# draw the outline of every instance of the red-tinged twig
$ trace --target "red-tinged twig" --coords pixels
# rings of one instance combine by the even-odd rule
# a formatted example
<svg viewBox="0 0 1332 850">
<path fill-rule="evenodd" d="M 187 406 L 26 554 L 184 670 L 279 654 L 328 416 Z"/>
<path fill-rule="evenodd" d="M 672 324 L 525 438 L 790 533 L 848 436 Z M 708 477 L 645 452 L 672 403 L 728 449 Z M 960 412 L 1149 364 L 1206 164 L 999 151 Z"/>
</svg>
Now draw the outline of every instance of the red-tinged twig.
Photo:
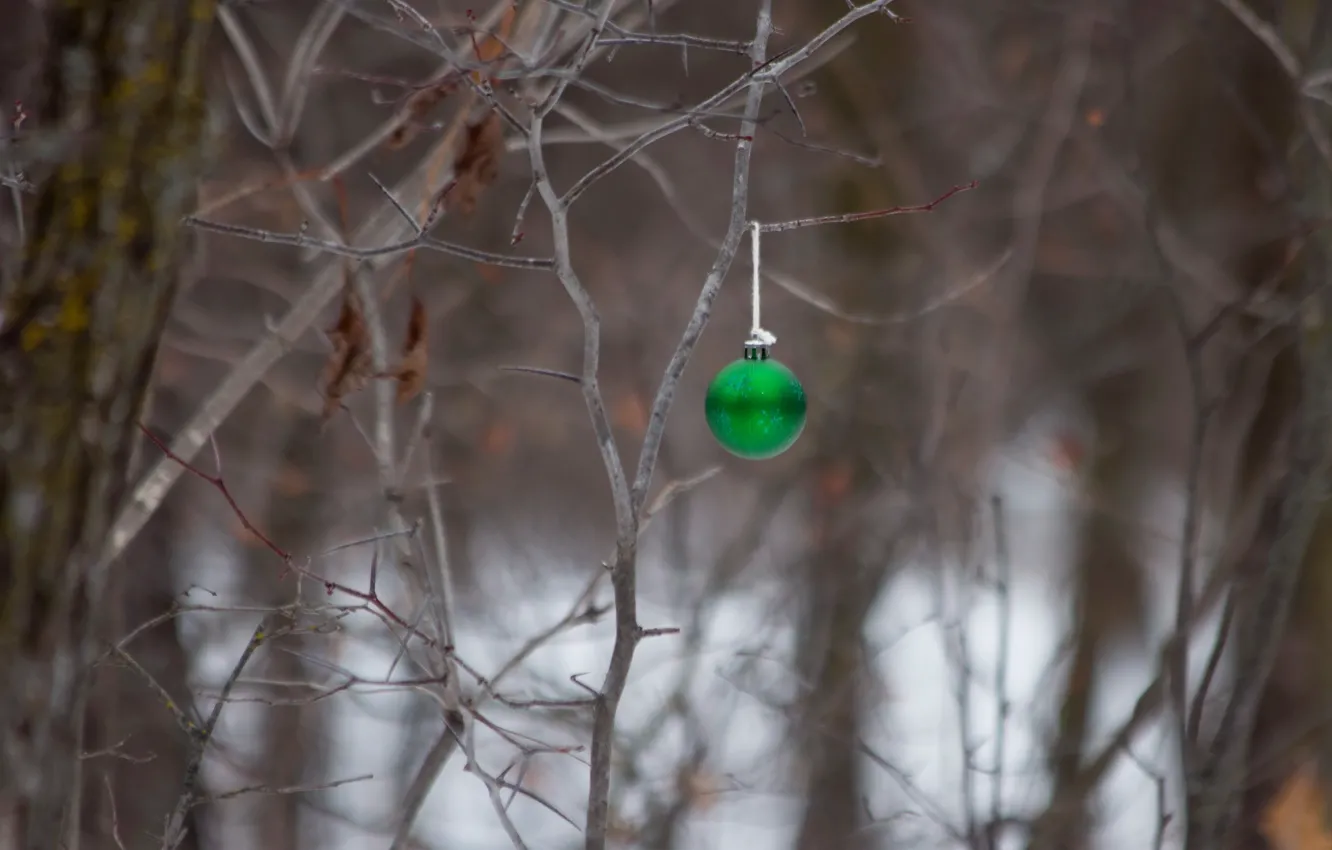
<svg viewBox="0 0 1332 850">
<path fill-rule="evenodd" d="M 520 203 L 516 214 L 513 228 L 510 239 L 510 247 L 516 246 L 525 236 L 523 224 L 527 210 L 537 190 L 537 183 L 535 178 L 530 184 Z"/>
<path fill-rule="evenodd" d="M 220 492 L 242 525 L 268 548 L 280 557 L 288 568 L 321 582 L 329 593 L 338 591 L 361 601 L 395 624 L 432 647 L 438 645 L 434 639 L 420 632 L 384 603 L 373 586 L 369 592 L 361 591 L 326 578 L 297 565 L 293 557 L 251 522 L 230 491 L 223 477 L 207 473 L 177 455 L 159 438 L 140 422 L 139 428 L 167 457 L 179 464 L 185 470 L 211 485 Z"/>
<path fill-rule="evenodd" d="M 957 194 L 977 188 L 979 182 L 974 180 L 967 184 L 956 185 L 935 199 L 925 204 L 906 206 L 898 206 L 877 210 L 804 218 L 781 222 L 760 224 L 760 231 L 765 232 L 780 232 L 802 228 L 832 224 L 846 224 L 904 214 L 931 212 L 944 202 Z"/>
<path fill-rule="evenodd" d="M 290 567 L 293 557 L 257 527 L 248 517 L 231 493 L 222 475 L 212 475 L 205 472 L 172 451 L 168 445 L 143 424 L 139 422 L 139 428 L 165 456 L 181 466 L 185 470 L 214 487 L 223 496 L 242 526 L 282 559 Z"/>
<path fill-rule="evenodd" d="M 321 583 L 329 595 L 336 591 L 355 598 L 430 647 L 438 647 L 438 641 L 413 626 L 383 601 L 376 590 L 361 591 L 336 581 L 327 578 L 295 563 L 288 563 L 292 570 Z"/>
</svg>

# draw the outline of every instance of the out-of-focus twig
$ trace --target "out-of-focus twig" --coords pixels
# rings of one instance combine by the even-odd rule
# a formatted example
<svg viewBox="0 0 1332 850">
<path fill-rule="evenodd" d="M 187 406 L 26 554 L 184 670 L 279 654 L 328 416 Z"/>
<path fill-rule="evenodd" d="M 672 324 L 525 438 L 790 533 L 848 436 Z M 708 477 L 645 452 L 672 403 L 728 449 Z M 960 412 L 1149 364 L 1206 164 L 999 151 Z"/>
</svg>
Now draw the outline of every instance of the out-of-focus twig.
<svg viewBox="0 0 1332 850">
<path fill-rule="evenodd" d="M 203 761 L 231 692 L 255 652 L 264 641 L 272 637 L 269 617 L 264 617 L 258 624 L 242 651 L 204 724 L 195 737 L 193 754 L 186 768 L 182 792 L 175 808 L 169 817 L 162 845 L 163 850 L 175 850 L 184 841 L 186 834 L 187 815 L 190 809 L 205 797 L 200 791 L 201 771 Z"/>
<path fill-rule="evenodd" d="M 539 257 L 521 257 L 480 250 L 430 237 L 419 231 L 410 236 L 385 243 L 381 242 L 365 247 L 359 247 L 328 239 L 322 239 L 302 233 L 286 234 L 258 228 L 213 221 L 190 216 L 184 220 L 184 224 L 202 231 L 240 237 L 266 243 L 314 249 L 332 255 L 362 261 L 385 260 L 420 249 L 437 251 L 474 262 L 503 267 L 531 270 L 550 270 L 554 264 L 551 259 Z"/>
<path fill-rule="evenodd" d="M 210 795 L 201 799 L 200 803 L 216 802 L 253 794 L 278 795 L 301 794 L 329 790 L 356 783 L 374 779 L 374 774 L 361 774 L 353 776 L 321 783 L 286 786 L 274 786 L 266 784 L 250 785 Z"/>
<path fill-rule="evenodd" d="M 341 260 L 325 265 L 302 296 L 294 302 L 281 320 L 228 374 L 169 444 L 173 453 L 187 461 L 192 460 L 218 426 L 342 291 L 343 285 Z M 101 553 L 100 565 L 104 567 L 120 554 L 153 514 L 183 471 L 176 463 L 164 458 L 149 469 L 117 516 Z M 457 142 L 456 133 L 446 133 L 411 173 L 401 181 L 397 193 L 410 206 L 428 203 L 437 190 L 424 179 L 439 160 L 451 161 Z M 396 242 L 411 231 L 393 205 L 386 202 L 357 232 L 352 243 L 378 245 Z M 374 266 L 389 261 L 390 257 L 374 257 L 369 260 Z"/>
<path fill-rule="evenodd" d="M 797 219 L 780 222 L 762 223 L 758 226 L 762 232 L 781 232 L 808 227 L 852 223 L 905 214 L 933 212 L 940 204 L 960 193 L 974 189 L 980 184 L 974 180 L 968 183 L 954 186 L 931 201 L 917 205 L 897 206 L 879 210 L 862 211 Z"/>
</svg>

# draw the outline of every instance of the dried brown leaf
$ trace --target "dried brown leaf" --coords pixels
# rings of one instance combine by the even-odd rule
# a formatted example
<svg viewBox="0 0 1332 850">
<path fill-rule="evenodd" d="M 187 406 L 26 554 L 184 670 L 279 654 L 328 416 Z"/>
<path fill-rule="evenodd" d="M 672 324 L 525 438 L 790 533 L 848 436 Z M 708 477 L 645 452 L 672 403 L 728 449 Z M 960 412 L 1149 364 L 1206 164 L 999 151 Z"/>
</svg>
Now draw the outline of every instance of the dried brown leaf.
<svg viewBox="0 0 1332 850">
<path fill-rule="evenodd" d="M 334 348 L 326 362 L 321 380 L 325 401 L 323 416 L 326 421 L 341 406 L 343 398 L 363 388 L 373 372 L 368 330 L 360 298 L 349 287 L 345 292 L 338 320 L 328 332 Z"/>
<path fill-rule="evenodd" d="M 820 496 L 830 504 L 835 504 L 843 500 L 850 491 L 853 483 L 855 471 L 853 466 L 846 462 L 834 461 L 821 471 L 817 479 Z"/>
<path fill-rule="evenodd" d="M 1332 846 L 1332 840 L 1323 811 L 1324 792 L 1318 779 L 1316 769 L 1311 765 L 1304 765 L 1290 777 L 1264 811 L 1262 817 L 1262 831 L 1274 850 L 1329 850 Z"/>
<path fill-rule="evenodd" d="M 444 190 L 442 199 L 446 209 L 459 211 L 466 216 L 475 210 L 479 194 L 498 178 L 500 157 L 503 151 L 503 132 L 501 119 L 497 111 L 492 109 L 478 122 L 468 126 L 455 162 L 455 178 Z"/>
<path fill-rule="evenodd" d="M 424 306 L 419 298 L 413 297 L 411 309 L 400 361 L 394 368 L 380 376 L 398 380 L 397 399 L 399 404 L 407 402 L 419 394 L 424 386 L 428 362 L 427 331 L 427 314 Z"/>
<path fill-rule="evenodd" d="M 1052 463 L 1060 470 L 1066 472 L 1073 472 L 1082 469 L 1088 454 L 1088 446 L 1084 437 L 1076 433 L 1066 432 L 1055 435 L 1050 449 Z"/>
<path fill-rule="evenodd" d="M 278 468 L 272 475 L 272 482 L 274 491 L 286 498 L 295 498 L 308 494 L 313 488 L 313 483 L 308 473 L 299 466 L 293 463 L 286 463 Z"/>
<path fill-rule="evenodd" d="M 384 144 L 387 150 L 399 150 L 412 142 L 426 126 L 429 113 L 458 89 L 464 79 L 460 72 L 451 72 L 444 77 L 423 86 L 414 92 L 406 99 L 400 122 L 389 135 Z M 503 15 L 496 33 L 474 42 L 476 57 L 481 64 L 488 64 L 504 56 L 508 52 L 504 42 L 511 30 L 516 14 L 516 6 L 511 6 Z M 480 84 L 484 76 L 479 72 L 473 72 L 472 79 Z"/>
<path fill-rule="evenodd" d="M 504 43 L 509 36 L 517 13 L 517 4 L 515 3 L 504 11 L 495 34 L 486 36 L 475 48 L 477 59 L 482 63 L 489 63 L 499 58 L 508 51 Z"/>
<path fill-rule="evenodd" d="M 696 811 L 705 812 L 713 808 L 717 802 L 719 797 L 726 789 L 724 782 L 718 777 L 700 768 L 684 771 L 677 775 L 678 791 L 682 800 Z"/>
<path fill-rule="evenodd" d="M 506 453 L 512 445 L 516 435 L 513 426 L 502 420 L 497 420 L 490 423 L 484 432 L 481 442 L 483 452 L 490 455 L 498 455 Z"/>
<path fill-rule="evenodd" d="M 389 150 L 398 150 L 411 143 L 416 137 L 424 126 L 429 113 L 459 87 L 461 79 L 456 73 L 419 89 L 407 98 L 400 122 L 389 135 L 384 146 Z"/>
<path fill-rule="evenodd" d="M 636 393 L 631 393 L 619 399 L 612 408 L 612 418 L 615 425 L 637 435 L 645 431 L 648 421 L 648 411 L 647 406 L 642 397 Z"/>
</svg>

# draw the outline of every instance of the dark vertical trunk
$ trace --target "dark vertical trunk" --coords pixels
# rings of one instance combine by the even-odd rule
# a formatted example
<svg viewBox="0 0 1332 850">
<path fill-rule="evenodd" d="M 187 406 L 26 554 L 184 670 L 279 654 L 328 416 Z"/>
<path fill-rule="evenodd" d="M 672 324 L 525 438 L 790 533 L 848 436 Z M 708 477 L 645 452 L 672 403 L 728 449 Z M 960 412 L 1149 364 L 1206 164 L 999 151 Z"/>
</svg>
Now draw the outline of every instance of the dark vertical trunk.
<svg viewBox="0 0 1332 850">
<path fill-rule="evenodd" d="M 265 528 L 290 551 L 312 554 L 325 544 L 325 516 L 337 466 L 328 462 L 329 444 L 319 433 L 319 422 L 293 411 L 278 415 L 286 422 L 287 438 L 276 453 L 273 478 L 289 482 L 287 486 L 272 489 Z M 292 787 L 314 782 L 322 768 L 318 754 L 328 749 L 321 739 L 326 702 L 265 706 L 260 761 L 253 765 L 254 780 L 275 787 Z M 249 819 L 257 822 L 264 846 L 277 850 L 296 850 L 303 846 L 318 846 L 318 839 L 307 834 L 301 811 L 314 794 L 266 795 L 244 803 L 254 809 Z M 280 569 L 266 549 L 257 549 L 249 568 L 255 596 L 277 606 L 299 602 L 318 603 L 323 598 L 294 599 L 294 583 L 282 580 Z M 264 677 L 282 681 L 317 681 L 326 675 L 322 669 L 312 668 L 291 652 L 271 652 L 266 658 Z M 322 639 L 289 635 L 280 639 L 283 646 L 297 653 L 318 653 L 316 648 L 304 645 Z M 281 689 L 273 695 L 290 699 L 307 693 L 302 689 Z"/>
<path fill-rule="evenodd" d="M 179 798 L 191 744 L 157 693 L 138 671 L 110 656 L 97 667 L 97 681 L 88 712 L 86 749 L 103 754 L 84 762 L 82 783 L 84 808 L 82 847 L 86 850 L 118 850 L 117 835 L 126 850 L 158 848 L 164 820 Z M 169 613 L 178 599 L 175 589 L 176 553 L 184 521 L 183 492 L 162 507 L 114 567 L 106 599 L 114 614 L 107 615 L 104 631 L 108 642 L 118 642 L 143 624 Z M 124 649 L 181 706 L 189 706 L 189 661 L 179 638 L 179 620 L 173 617 L 137 633 Z M 181 849 L 196 850 L 200 846 L 195 824 L 191 823 Z"/>
<path fill-rule="evenodd" d="M 795 846 L 799 850 L 851 850 L 865 846 L 865 816 L 860 743 L 864 726 L 865 694 L 872 674 L 865 659 L 864 634 L 867 619 L 889 565 L 865 563 L 856 553 L 856 538 L 830 541 L 808 555 L 804 638 L 809 640 L 800 666 L 801 678 L 811 686 L 800 707 L 799 721 L 806 778 L 805 808 Z M 836 522 L 832 514 L 843 504 L 828 504 L 814 521 L 826 527 Z"/>
<path fill-rule="evenodd" d="M 27 237 L 18 271 L 0 284 L 0 692 L 0 748 L 6 768 L 0 775 L 0 824 L 21 848 L 50 848 L 62 833 L 71 797 L 103 579 L 96 566 L 112 514 L 125 492 L 127 469 L 162 327 L 174 294 L 180 245 L 179 222 L 197 170 L 204 111 L 201 67 L 215 0 L 53 0 L 45 9 L 47 48 L 39 72 L 40 94 L 28 100 L 31 131 L 54 134 L 60 149 L 57 162 L 27 168 L 38 189 L 28 198 Z"/>
<path fill-rule="evenodd" d="M 1104 658 L 1114 642 L 1132 637 L 1139 629 L 1143 608 L 1143 566 L 1132 547 L 1137 509 L 1148 495 L 1143 467 L 1150 461 L 1139 441 L 1124 441 L 1118 447 L 1098 453 L 1088 473 L 1088 504 L 1076 519 L 1077 547 L 1071 571 L 1073 587 L 1073 643 L 1069 671 L 1064 682 L 1057 725 L 1046 756 L 1055 790 L 1047 816 L 1028 844 L 1034 850 L 1069 850 L 1086 847 L 1091 833 L 1087 801 L 1078 796 L 1092 711 L 1098 696 Z M 1126 433 L 1125 417 L 1140 408 L 1141 400 L 1132 396 L 1145 377 L 1133 373 L 1089 389 L 1085 397 L 1100 434 Z"/>
<path fill-rule="evenodd" d="M 1285 346 L 1267 374 L 1259 412 L 1243 446 L 1242 492 L 1261 497 L 1257 527 L 1250 540 L 1237 536 L 1229 542 L 1239 553 L 1239 578 L 1247 592 L 1231 638 L 1238 682 L 1226 712 L 1235 721 L 1212 746 L 1213 755 L 1243 738 L 1243 786 L 1233 791 L 1240 799 L 1231 845 L 1242 850 L 1269 850 L 1263 819 L 1276 794 L 1293 774 L 1308 763 L 1318 764 L 1324 799 L 1332 799 L 1332 731 L 1325 720 L 1332 709 L 1332 678 L 1325 661 L 1332 644 L 1332 570 L 1332 517 L 1321 494 L 1313 504 L 1299 505 L 1290 498 L 1302 475 L 1327 462 L 1326 425 L 1329 381 L 1332 377 L 1325 328 L 1309 323 L 1279 330 Z M 1314 134 L 1326 135 L 1332 127 L 1326 107 L 1311 99 L 1298 106 L 1304 113 L 1294 125 L 1288 176 L 1293 190 L 1289 200 L 1312 216 L 1323 216 L 1332 204 L 1332 166 L 1318 150 Z M 1282 33 L 1292 54 L 1303 69 L 1323 68 L 1332 60 L 1332 10 L 1324 3 L 1276 2 L 1255 7 L 1260 17 Z M 1302 242 L 1301 261 L 1282 280 L 1282 291 L 1313 304 L 1326 316 L 1328 271 L 1332 266 L 1332 244 L 1324 227 L 1291 235 Z M 1295 581 L 1287 588 L 1288 619 L 1283 619 L 1279 599 L 1286 569 L 1283 541 L 1302 534 L 1300 527 L 1306 520 L 1310 527 Z M 1224 807 L 1223 794 L 1232 783 L 1221 769 L 1205 785 L 1199 803 Z M 1262 76 L 1288 109 L 1295 85 L 1279 68 L 1268 67 Z M 1275 643 L 1274 664 L 1254 663 L 1263 646 Z M 1252 720 L 1245 723 L 1243 701 L 1255 697 Z M 1328 481 L 1313 481 L 1313 493 L 1325 494 Z M 1253 32 L 1240 28 L 1252 47 L 1260 43 Z M 1204 826 L 1222 820 L 1204 810 Z M 1261 96 L 1255 85 L 1247 91 L 1253 100 Z"/>
</svg>

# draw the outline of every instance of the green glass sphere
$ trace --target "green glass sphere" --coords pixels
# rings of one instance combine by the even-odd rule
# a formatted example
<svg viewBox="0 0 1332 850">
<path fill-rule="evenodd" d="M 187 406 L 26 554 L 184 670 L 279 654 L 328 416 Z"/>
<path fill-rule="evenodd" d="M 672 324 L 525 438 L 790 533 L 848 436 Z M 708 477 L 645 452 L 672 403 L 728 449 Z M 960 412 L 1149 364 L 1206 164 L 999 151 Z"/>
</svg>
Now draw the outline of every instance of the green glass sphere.
<svg viewBox="0 0 1332 850">
<path fill-rule="evenodd" d="M 705 413 L 708 424 L 717 441 L 729 452 L 746 459 L 766 459 L 780 454 L 793 446 L 806 424 L 807 402 L 802 384 L 788 367 L 768 357 L 767 348 L 747 347 L 744 358 L 734 361 L 719 372 L 709 386 L 705 402 Z"/>
</svg>

